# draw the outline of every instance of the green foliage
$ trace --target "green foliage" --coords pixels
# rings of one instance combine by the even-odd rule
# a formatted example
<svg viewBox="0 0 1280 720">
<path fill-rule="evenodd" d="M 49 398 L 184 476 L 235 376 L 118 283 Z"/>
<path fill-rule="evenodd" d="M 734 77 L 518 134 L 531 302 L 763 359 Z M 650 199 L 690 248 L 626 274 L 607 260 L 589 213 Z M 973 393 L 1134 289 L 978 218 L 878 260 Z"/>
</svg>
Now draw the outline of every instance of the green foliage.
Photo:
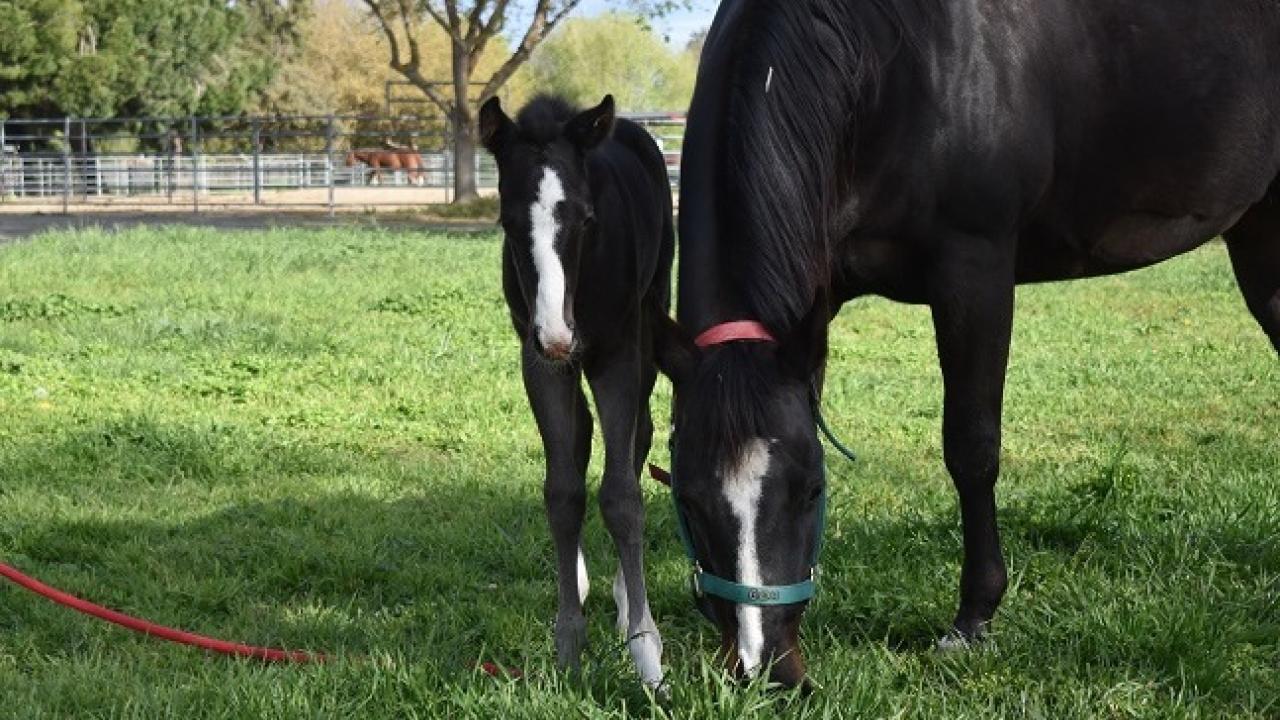
<svg viewBox="0 0 1280 720">
<path fill-rule="evenodd" d="M 0 332 L 0 558 L 73 593 L 166 623 L 237 640 L 334 651 L 350 658 L 319 667 L 269 667 L 214 658 L 90 621 L 6 585 L 0 595 L 0 717 L 453 718 L 1217 718 L 1272 719 L 1280 708 L 1280 456 L 1276 451 L 1280 362 L 1240 301 L 1221 245 L 1138 274 L 1022 290 L 1010 369 L 1000 513 L 1012 584 L 989 645 L 968 653 L 939 654 L 931 646 L 954 610 L 961 543 L 955 496 L 940 457 L 941 391 L 929 311 L 871 299 L 855 302 L 834 321 L 824 411 L 862 456 L 854 465 L 829 456 L 831 498 L 822 592 L 804 620 L 806 659 L 822 690 L 804 699 L 729 684 L 710 666 L 720 642 L 691 604 L 670 500 L 646 481 L 649 590 L 672 674 L 670 704 L 654 705 L 639 687 L 613 623 L 609 584 L 617 562 L 592 499 L 583 541 L 593 587 L 587 605 L 591 646 L 581 677 L 555 672 L 550 627 L 555 601 L 550 544 L 542 509 L 543 452 L 521 386 L 517 346 L 501 296 L 498 238 L 348 228 L 259 232 L 168 229 L 60 233 L 0 248 L 0 304 L 13 310 Z M 523 668 L 527 681 L 489 679 L 472 669 L 478 659 Z M 663 380 L 653 410 L 660 427 L 669 415 L 669 388 Z M 598 435 L 588 488 L 596 494 L 600 464 Z M 660 435 L 653 460 L 667 462 Z"/>
<path fill-rule="evenodd" d="M 236 113 L 266 86 L 295 36 L 292 29 L 307 7 L 302 1 L 281 6 L 267 0 L 235 3 L 213 0 L 0 0 L 0 78 L 6 81 L 0 94 L 0 116 L 139 116 Z"/>
<path fill-rule="evenodd" d="M 546 41 L 529 64 L 535 88 L 560 94 L 581 105 L 595 104 L 605 94 L 612 93 L 622 109 L 629 111 L 685 109 L 689 104 L 696 76 L 697 56 L 690 52 L 672 49 L 657 35 L 643 24 L 642 17 L 617 13 L 608 13 L 597 17 L 570 19 Z"/>
</svg>

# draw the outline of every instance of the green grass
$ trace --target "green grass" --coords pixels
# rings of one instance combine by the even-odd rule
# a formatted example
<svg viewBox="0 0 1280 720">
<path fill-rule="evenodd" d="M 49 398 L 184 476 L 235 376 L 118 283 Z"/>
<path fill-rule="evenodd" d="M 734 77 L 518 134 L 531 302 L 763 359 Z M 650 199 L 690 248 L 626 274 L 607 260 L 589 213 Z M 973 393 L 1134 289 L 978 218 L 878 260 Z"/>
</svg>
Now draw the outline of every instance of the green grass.
<svg viewBox="0 0 1280 720">
<path fill-rule="evenodd" d="M 827 414 L 863 456 L 856 466 L 831 457 L 832 499 L 823 589 L 803 628 L 811 671 L 824 690 L 806 700 L 728 687 L 707 664 L 718 642 L 690 605 L 670 505 L 648 485 L 652 603 L 667 644 L 674 693 L 667 706 L 653 705 L 634 679 L 612 625 L 612 551 L 597 516 L 590 516 L 586 547 L 595 587 L 589 605 L 591 647 L 583 676 L 563 677 L 552 670 L 553 570 L 540 500 L 541 452 L 516 371 L 517 351 L 499 292 L 499 247 L 494 237 L 355 230 L 246 232 L 162 229 L 53 234 L 0 251 L 0 557 L 60 587 L 155 620 L 222 637 L 349 654 L 353 659 L 322 667 L 271 667 L 212 658 L 90 621 L 12 588 L 0 588 L 0 717 L 752 717 L 1253 717 L 1280 717 L 1280 363 L 1238 298 L 1220 246 L 1129 277 L 1021 290 L 1006 413 L 1001 519 L 1012 581 L 992 643 L 969 654 L 939 655 L 930 646 L 952 614 L 960 553 L 956 503 L 940 457 L 940 387 L 927 311 L 869 300 L 853 303 L 835 323 Z M 495 680 L 468 669 L 479 659 L 525 668 L 527 682 Z M 663 382 L 658 412 L 665 418 L 669 390 Z"/>
</svg>

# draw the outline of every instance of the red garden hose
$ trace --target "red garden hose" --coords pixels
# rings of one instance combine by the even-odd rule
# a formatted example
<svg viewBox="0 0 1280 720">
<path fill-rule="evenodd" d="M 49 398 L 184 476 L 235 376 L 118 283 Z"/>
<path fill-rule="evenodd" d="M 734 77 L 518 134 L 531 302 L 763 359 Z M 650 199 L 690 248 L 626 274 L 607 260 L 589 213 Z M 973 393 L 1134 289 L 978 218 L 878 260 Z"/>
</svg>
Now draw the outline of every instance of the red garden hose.
<svg viewBox="0 0 1280 720">
<path fill-rule="evenodd" d="M 156 624 L 121 613 L 81 599 L 52 587 L 22 573 L 8 565 L 0 562 L 0 575 L 22 587 L 59 604 L 83 613 L 149 636 L 157 637 L 171 642 L 192 646 L 230 656 L 282 663 L 322 663 L 330 659 L 323 654 L 304 651 L 290 651 L 252 646 L 220 640 Z"/>
<path fill-rule="evenodd" d="M 73 610 L 123 627 L 145 635 L 242 659 L 253 659 L 267 662 L 303 664 L 324 663 L 333 658 L 324 654 L 306 651 L 291 651 L 253 646 L 225 641 L 156 624 L 118 612 L 84 600 L 49 586 L 4 563 L 0 563 L 0 576 L 32 592 Z M 524 673 L 516 668 L 504 667 L 491 662 L 476 662 L 472 668 L 494 678 L 523 679 Z"/>
</svg>

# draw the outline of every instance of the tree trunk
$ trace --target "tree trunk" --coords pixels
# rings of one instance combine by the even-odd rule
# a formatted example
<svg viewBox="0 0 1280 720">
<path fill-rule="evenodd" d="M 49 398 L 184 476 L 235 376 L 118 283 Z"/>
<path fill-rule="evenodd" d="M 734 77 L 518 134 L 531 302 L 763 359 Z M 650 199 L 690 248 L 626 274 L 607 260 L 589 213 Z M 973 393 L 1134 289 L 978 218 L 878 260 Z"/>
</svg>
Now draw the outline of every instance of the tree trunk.
<svg viewBox="0 0 1280 720">
<path fill-rule="evenodd" d="M 453 131 L 455 173 L 454 179 L 455 203 L 465 203 L 479 198 L 475 168 L 476 164 L 476 134 L 471 119 L 465 114 L 454 112 Z"/>
<path fill-rule="evenodd" d="M 454 95 L 453 130 L 455 170 L 454 185 L 454 203 L 465 203 L 478 199 L 476 179 L 476 125 L 474 113 L 471 106 L 470 85 L 472 71 L 469 52 L 463 45 L 455 40 L 453 44 L 453 77 Z"/>
</svg>

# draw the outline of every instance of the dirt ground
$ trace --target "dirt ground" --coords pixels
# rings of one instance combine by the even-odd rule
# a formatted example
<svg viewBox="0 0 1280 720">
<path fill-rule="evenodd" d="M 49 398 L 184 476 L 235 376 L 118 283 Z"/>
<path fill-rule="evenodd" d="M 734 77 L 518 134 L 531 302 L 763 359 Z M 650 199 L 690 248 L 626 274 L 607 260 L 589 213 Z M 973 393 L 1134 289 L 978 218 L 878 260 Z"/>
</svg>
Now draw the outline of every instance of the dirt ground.
<svg viewBox="0 0 1280 720">
<path fill-rule="evenodd" d="M 164 212 L 109 212 L 84 212 L 66 215 L 59 213 L 0 213 L 0 243 L 17 240 L 50 231 L 71 228 L 100 228 L 120 230 L 149 225 L 179 225 L 240 230 L 256 230 L 283 227 L 297 228 L 360 227 L 387 227 L 428 231 L 482 232 L 493 231 L 496 226 L 491 222 L 463 221 L 445 221 L 406 214 L 388 214 L 338 213 L 334 218 L 321 211 L 289 212 L 248 212 L 220 211 L 196 213 Z"/>
<path fill-rule="evenodd" d="M 441 220 L 421 211 L 428 207 L 449 202 L 447 191 L 437 188 L 385 187 L 381 188 L 343 188 L 335 190 L 333 215 L 329 215 L 327 189 L 264 192 L 262 205 L 253 205 L 251 194 L 202 196 L 198 213 L 191 194 L 173 196 L 172 203 L 166 198 L 92 198 L 70 203 L 65 214 L 62 203 L 54 198 L 37 203 L 0 202 L 0 242 L 15 240 L 54 229 L 91 227 L 121 229 L 146 225 L 184 225 L 236 229 L 263 229 L 275 227 L 295 227 L 372 226 L 430 230 L 485 231 L 494 229 L 494 222 L 487 220 Z"/>
</svg>

